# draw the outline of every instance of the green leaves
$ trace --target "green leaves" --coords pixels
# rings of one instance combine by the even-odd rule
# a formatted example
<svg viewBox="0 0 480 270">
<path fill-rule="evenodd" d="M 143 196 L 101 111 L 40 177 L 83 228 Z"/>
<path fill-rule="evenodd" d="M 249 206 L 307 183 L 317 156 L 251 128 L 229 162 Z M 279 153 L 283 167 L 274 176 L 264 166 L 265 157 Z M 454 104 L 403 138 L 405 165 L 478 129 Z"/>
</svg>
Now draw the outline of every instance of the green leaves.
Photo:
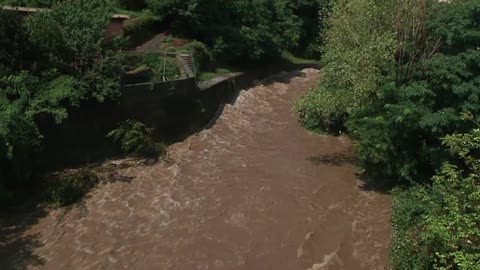
<svg viewBox="0 0 480 270">
<path fill-rule="evenodd" d="M 110 20 L 111 13 L 106 1 L 78 0 L 73 0 L 57 5 L 51 12 L 42 12 L 28 17 L 26 24 L 32 42 L 40 47 L 48 57 L 52 63 L 64 72 L 79 71 L 81 72 L 91 67 L 99 56 L 105 53 L 105 49 L 108 49 L 105 33 Z"/>
<path fill-rule="evenodd" d="M 293 14 L 293 6 L 291 1 L 283 0 L 226 1 L 210 0 L 186 0 L 181 1 L 171 0 L 147 0 L 147 6 L 166 21 L 171 21 L 174 31 L 201 41 L 214 49 L 216 56 L 225 60 L 241 60 L 245 58 L 252 60 L 258 60 L 277 55 L 284 49 L 297 45 L 300 38 L 301 27 L 301 20 Z"/>
<path fill-rule="evenodd" d="M 469 133 L 447 136 L 443 141 L 452 153 L 462 159 L 464 165 L 455 165 L 451 163 L 445 163 L 442 168 L 433 178 L 432 187 L 414 186 L 406 190 L 400 190 L 395 193 L 394 211 L 393 220 L 395 232 L 392 254 L 392 266 L 396 269 L 475 269 L 480 263 L 480 167 L 478 152 L 480 148 L 480 130 L 476 129 Z"/>
<path fill-rule="evenodd" d="M 454 54 L 465 51 L 469 49 L 479 49 L 474 45 L 480 43 L 480 6 L 477 1 L 467 0 L 455 1 L 454 8 L 444 3 L 437 11 L 439 16 L 432 17 L 429 23 L 430 27 L 433 31 L 433 35 L 441 37 L 443 41 L 443 50 L 449 54 Z"/>
<path fill-rule="evenodd" d="M 106 137 L 112 138 L 115 142 L 119 143 L 123 152 L 127 154 L 132 154 L 141 157 L 147 157 L 155 155 L 157 152 L 155 148 L 155 144 L 152 138 L 152 130 L 148 129 L 143 123 L 137 121 L 131 120 L 127 120 L 121 124 L 118 128 L 110 132 Z"/>
<path fill-rule="evenodd" d="M 384 12 L 389 3 L 378 3 L 374 1 L 350 1 L 340 0 L 335 2 L 332 10 L 327 20 L 326 41 L 323 57 L 324 69 L 324 75 L 318 88 L 301 99 L 296 106 L 297 111 L 303 119 L 310 123 L 310 118 L 316 118 L 318 121 L 317 125 L 322 129 L 337 131 L 338 122 L 345 121 L 344 117 L 352 113 L 360 107 L 370 103 L 372 99 L 379 95 L 378 81 L 382 71 L 393 63 L 394 51 L 394 34 L 393 21 Z M 376 24 L 378 20 L 382 21 L 382 25 Z"/>
<path fill-rule="evenodd" d="M 124 72 L 125 60 L 123 56 L 116 54 L 116 40 L 107 39 L 105 34 L 110 18 L 110 8 L 106 1 L 88 0 L 70 0 L 55 5 L 52 11 L 39 12 L 24 19 L 10 17 L 11 13 L 0 12 L 0 104 L 0 170 L 2 174 L 0 186 L 13 185 L 30 180 L 33 162 L 32 155 L 41 144 L 42 138 L 39 129 L 40 120 L 44 123 L 51 118 L 58 125 L 68 118 L 69 108 L 80 106 L 84 100 L 94 99 L 99 102 L 119 97 L 120 78 Z"/>
<path fill-rule="evenodd" d="M 480 165 L 478 153 L 480 149 L 480 130 L 476 129 L 470 133 L 447 136 L 443 141 L 452 153 L 462 158 L 467 166 L 462 166 L 446 163 L 441 170 L 433 179 L 432 189 L 424 195 L 424 200 L 428 208 L 424 218 L 422 241 L 424 245 L 432 247 L 432 262 L 436 269 L 473 269 L 480 264 Z"/>
<path fill-rule="evenodd" d="M 356 145 L 357 155 L 369 181 L 390 181 L 403 188 L 395 191 L 393 223 L 394 233 L 391 260 L 393 269 L 477 269 L 480 264 L 480 134 L 478 128 L 480 109 L 480 2 L 476 0 L 462 0 L 445 3 L 423 0 L 401 1 L 349 1 L 337 0 L 329 19 L 324 57 L 324 76 L 318 88 L 310 92 L 299 101 L 296 108 L 304 124 L 310 128 L 334 129 L 344 123 Z"/>
</svg>

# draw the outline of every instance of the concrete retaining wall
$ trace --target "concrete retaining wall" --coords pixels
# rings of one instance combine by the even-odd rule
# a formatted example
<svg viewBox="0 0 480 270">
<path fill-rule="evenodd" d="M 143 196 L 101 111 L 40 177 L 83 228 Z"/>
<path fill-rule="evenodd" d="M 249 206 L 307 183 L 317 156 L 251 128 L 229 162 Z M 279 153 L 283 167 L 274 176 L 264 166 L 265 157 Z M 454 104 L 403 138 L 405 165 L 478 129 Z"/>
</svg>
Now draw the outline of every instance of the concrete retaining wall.
<svg viewBox="0 0 480 270">
<path fill-rule="evenodd" d="M 170 143 L 182 140 L 187 137 L 209 127 L 222 112 L 226 103 L 234 103 L 240 90 L 249 88 L 258 80 L 283 70 L 301 69 L 306 66 L 291 66 L 257 70 L 245 73 L 235 73 L 210 82 L 197 84 L 193 78 L 167 82 L 127 85 L 122 87 L 123 94 L 119 101 L 103 103 L 89 102 L 71 111 L 69 119 L 59 127 L 51 121 L 44 121 L 48 124 L 42 125 L 42 131 L 46 138 L 43 151 L 38 153 L 41 157 L 38 166 L 47 169 L 55 169 L 95 162 L 116 156 L 120 154 L 118 147 L 106 138 L 106 134 L 117 127 L 119 123 L 128 119 L 134 119 L 145 123 L 148 127 L 153 129 L 156 140 Z"/>
</svg>

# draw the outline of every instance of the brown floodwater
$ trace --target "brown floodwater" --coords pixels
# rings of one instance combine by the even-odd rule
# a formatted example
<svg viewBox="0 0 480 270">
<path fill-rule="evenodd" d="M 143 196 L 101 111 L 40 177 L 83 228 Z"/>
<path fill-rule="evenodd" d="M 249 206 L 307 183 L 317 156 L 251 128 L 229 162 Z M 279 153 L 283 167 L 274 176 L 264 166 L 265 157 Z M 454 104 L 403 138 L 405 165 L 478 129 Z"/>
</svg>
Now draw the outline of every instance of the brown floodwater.
<svg viewBox="0 0 480 270">
<path fill-rule="evenodd" d="M 69 211 L 61 210 L 50 211 L 30 225 L 19 236 L 18 245 L 12 245 L 9 252 L 3 253 L 0 265 L 30 269 L 174 269 L 178 270 L 209 269 L 291 269 L 314 270 L 340 269 L 365 270 L 388 268 L 388 256 L 391 231 L 390 218 L 390 199 L 388 195 L 364 189 L 358 178 L 350 140 L 346 137 L 336 137 L 313 134 L 301 127 L 292 111 L 292 105 L 299 96 L 317 83 L 321 73 L 313 68 L 300 71 L 277 74 L 240 93 L 233 105 L 227 105 L 220 116 L 204 130 L 170 147 L 168 160 L 152 164 L 136 164 L 117 170 L 118 174 L 132 180 L 127 182 L 114 181 L 100 185 L 80 204 Z M 17 246 L 19 252 L 11 252 Z"/>
</svg>

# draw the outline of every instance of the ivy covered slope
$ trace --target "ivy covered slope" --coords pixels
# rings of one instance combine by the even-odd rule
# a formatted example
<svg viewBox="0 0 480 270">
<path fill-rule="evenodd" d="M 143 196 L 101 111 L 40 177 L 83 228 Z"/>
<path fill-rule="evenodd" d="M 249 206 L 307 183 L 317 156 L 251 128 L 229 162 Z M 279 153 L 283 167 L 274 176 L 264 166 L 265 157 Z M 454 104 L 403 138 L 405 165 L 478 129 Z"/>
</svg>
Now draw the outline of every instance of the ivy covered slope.
<svg viewBox="0 0 480 270">
<path fill-rule="evenodd" d="M 396 269 L 477 269 L 480 264 L 480 212 L 478 168 L 478 153 L 480 106 L 480 2 L 476 0 L 454 0 L 449 3 L 430 0 L 386 1 L 336 0 L 329 17 L 324 56 L 324 76 L 318 87 L 303 97 L 296 107 L 304 125 L 313 129 L 348 133 L 355 140 L 357 152 L 366 178 L 374 184 L 397 185 L 393 223 L 395 230 L 391 265 Z"/>
<path fill-rule="evenodd" d="M 111 14 L 111 10 L 105 1 L 75 0 L 59 4 L 53 11 L 35 14 L 23 19 L 14 13 L 6 11 L 0 12 L 0 190 L 0 197 L 5 199 L 10 195 L 7 191 L 30 180 L 32 172 L 32 153 L 41 145 L 42 135 L 39 130 L 38 122 L 53 121 L 59 124 L 68 117 L 68 110 L 73 106 L 79 106 L 84 100 L 94 100 L 101 102 L 118 96 L 120 77 L 123 72 L 123 58 L 117 52 L 119 40 L 105 39 L 105 33 Z"/>
</svg>

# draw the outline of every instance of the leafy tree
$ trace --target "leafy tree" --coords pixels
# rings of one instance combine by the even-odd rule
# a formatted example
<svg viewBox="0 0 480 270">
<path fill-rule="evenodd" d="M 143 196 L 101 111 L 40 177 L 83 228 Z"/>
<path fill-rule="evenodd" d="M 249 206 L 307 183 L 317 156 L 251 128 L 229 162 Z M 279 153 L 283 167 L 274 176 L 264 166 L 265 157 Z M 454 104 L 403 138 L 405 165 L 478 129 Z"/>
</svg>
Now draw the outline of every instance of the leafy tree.
<svg viewBox="0 0 480 270">
<path fill-rule="evenodd" d="M 394 1 L 380 4 L 366 1 L 338 1 L 331 14 L 324 59 L 325 64 L 324 77 L 318 89 L 309 93 L 298 102 L 297 108 L 304 124 L 308 127 L 339 130 L 346 122 L 348 130 L 356 140 L 359 157 L 367 173 L 373 176 L 390 179 L 403 183 L 427 181 L 447 157 L 440 143 L 441 138 L 453 132 L 464 132 L 472 126 L 461 120 L 461 113 L 468 110 L 477 116 L 480 108 L 477 101 L 479 85 L 478 52 L 479 43 L 478 34 L 478 4 L 474 1 L 460 1 L 449 4 L 418 0 L 414 0 L 398 6 Z M 396 16 L 390 16 L 388 10 L 401 12 Z M 400 34 L 396 37 L 398 45 L 393 35 L 394 29 Z M 426 7 L 418 9 L 416 3 Z M 425 29 L 413 31 L 409 29 Z"/>
<path fill-rule="evenodd" d="M 22 182 L 27 181 L 31 175 L 31 163 L 30 156 L 32 147 L 38 146 L 40 139 L 40 135 L 31 112 L 27 110 L 30 100 L 31 90 L 38 90 L 38 79 L 25 72 L 23 72 L 16 76 L 9 76 L 3 78 L 5 85 L 0 92 L 0 150 L 2 163 L 9 163 L 9 167 L 4 170 L 10 177 Z M 5 181 L 9 179 L 1 179 Z"/>
<path fill-rule="evenodd" d="M 0 10 L 0 76 L 4 76 L 13 71 L 18 71 L 24 69 L 32 69 L 34 64 L 34 60 L 38 52 L 30 42 L 27 34 L 22 22 L 22 18 L 19 14 L 6 11 Z"/>
<path fill-rule="evenodd" d="M 478 101 L 480 97 L 480 70 L 478 64 L 480 60 L 480 38 L 461 38 L 463 50 L 457 50 L 460 45 L 448 40 L 457 40 L 457 35 L 468 33 L 473 37 L 478 36 L 478 25 L 480 17 L 478 6 L 474 1 L 463 1 L 454 5 L 450 4 L 443 9 L 436 11 L 436 16 L 429 21 L 429 30 L 434 41 L 439 39 L 444 42 L 437 53 L 414 64 L 409 80 L 402 84 L 395 83 L 392 77 L 385 79 L 380 97 L 370 106 L 366 106 L 356 111 L 349 120 L 349 128 L 358 143 L 359 156 L 367 170 L 383 177 L 395 178 L 402 182 L 415 182 L 428 180 L 447 157 L 439 139 L 454 132 L 465 132 L 471 128 L 471 123 L 461 120 L 462 112 L 468 111 L 478 116 L 480 108 Z M 464 28 L 458 29 L 461 24 Z"/>
<path fill-rule="evenodd" d="M 432 252 L 433 264 L 436 269 L 474 269 L 480 265 L 480 160 L 478 154 L 480 147 L 480 129 L 475 129 L 471 134 L 459 134 L 445 137 L 444 143 L 449 147 L 453 154 L 457 155 L 465 162 L 464 166 L 453 165 L 448 163 L 444 165 L 441 171 L 433 179 L 432 190 L 426 194 L 424 200 L 427 204 L 429 209 L 425 216 L 423 240 L 425 245 L 434 249 Z"/>
<path fill-rule="evenodd" d="M 118 128 L 110 132 L 107 137 L 111 138 L 116 142 L 120 144 L 123 152 L 127 154 L 132 154 L 141 157 L 147 157 L 155 155 L 157 152 L 155 144 L 152 138 L 152 130 L 147 128 L 143 123 L 133 120 L 128 120 L 120 124 Z"/>
<path fill-rule="evenodd" d="M 394 236 L 391 259 L 394 269 L 476 269 L 480 264 L 479 249 L 480 243 L 479 150 L 480 132 L 478 128 L 480 108 L 480 3 L 476 0 L 457 0 L 449 3 L 425 0 L 372 2 L 366 1 L 339 1 L 335 2 L 328 24 L 324 76 L 319 87 L 302 98 L 297 107 L 304 124 L 310 127 L 325 129 L 346 125 L 346 129 L 355 141 L 358 156 L 365 173 L 371 181 L 391 181 L 399 187 L 395 194 L 393 222 Z"/>
<path fill-rule="evenodd" d="M 53 6 L 58 3 L 65 1 L 63 0 L 2 0 L 4 1 L 0 1 L 0 4 L 4 5 L 21 6 L 32 7 L 45 8 L 49 8 Z"/>
<path fill-rule="evenodd" d="M 115 52 L 117 48 L 112 40 L 107 39 L 104 35 L 111 11 L 105 1 L 83 0 L 72 0 L 60 4 L 51 11 L 38 13 L 27 18 L 25 22 L 9 18 L 12 13 L 0 13 L 0 21 L 12 22 L 12 25 L 0 25 L 0 37 L 5 37 L 7 46 L 2 47 L 0 57 L 0 171 L 2 175 L 0 185 L 7 188 L 24 184 L 31 179 L 34 161 L 30 159 L 43 139 L 38 126 L 39 119 L 53 119 L 57 124 L 65 120 L 71 107 L 80 106 L 83 101 L 91 99 L 101 102 L 118 96 L 120 78 L 124 71 L 123 57 Z M 7 194 L 0 190 L 0 194 Z"/>
<path fill-rule="evenodd" d="M 278 54 L 282 49 L 295 46 L 298 42 L 301 22 L 293 13 L 293 5 L 291 1 L 282 0 L 278 1 L 269 0 L 237 1 L 203 0 L 181 0 L 146 0 L 148 7 L 172 25 L 174 31 L 194 38 L 214 48 L 217 55 L 228 60 L 238 60 L 245 57 L 255 60 Z"/>
<path fill-rule="evenodd" d="M 26 24 L 30 37 L 31 42 L 38 44 L 50 60 L 49 64 L 61 69 L 64 72 L 70 72 L 75 71 L 82 72 L 92 66 L 99 57 L 108 49 L 107 42 L 109 42 L 104 36 L 110 20 L 110 12 L 109 7 L 105 1 L 76 0 L 57 6 L 52 12 L 41 12 L 27 18 Z"/>
<path fill-rule="evenodd" d="M 331 0 L 294 0 L 294 15 L 298 17 L 302 22 L 300 37 L 297 48 L 292 48 L 298 53 L 306 55 L 307 57 L 320 58 L 322 52 L 321 48 L 323 44 L 323 32 L 325 29 L 325 25 L 331 6 Z"/>
<path fill-rule="evenodd" d="M 450 162 L 444 164 L 440 172 L 433 177 L 433 183 L 431 187 L 416 186 L 400 193 L 397 197 L 394 219 L 395 233 L 392 254 L 392 265 L 397 269 L 476 269 L 480 262 L 480 160 L 478 155 L 480 148 L 480 129 L 475 129 L 469 133 L 448 136 L 442 141 L 459 160 L 458 166 Z"/>
<path fill-rule="evenodd" d="M 382 71 L 393 63 L 395 46 L 393 18 L 389 11 L 393 1 L 353 0 L 339 0 L 334 2 L 331 12 L 326 21 L 327 29 L 325 33 L 327 42 L 324 48 L 323 60 L 324 65 L 323 78 L 318 88 L 301 98 L 296 107 L 304 125 L 310 128 L 318 128 L 337 131 L 341 128 L 347 116 L 379 94 L 378 81 Z"/>
</svg>

